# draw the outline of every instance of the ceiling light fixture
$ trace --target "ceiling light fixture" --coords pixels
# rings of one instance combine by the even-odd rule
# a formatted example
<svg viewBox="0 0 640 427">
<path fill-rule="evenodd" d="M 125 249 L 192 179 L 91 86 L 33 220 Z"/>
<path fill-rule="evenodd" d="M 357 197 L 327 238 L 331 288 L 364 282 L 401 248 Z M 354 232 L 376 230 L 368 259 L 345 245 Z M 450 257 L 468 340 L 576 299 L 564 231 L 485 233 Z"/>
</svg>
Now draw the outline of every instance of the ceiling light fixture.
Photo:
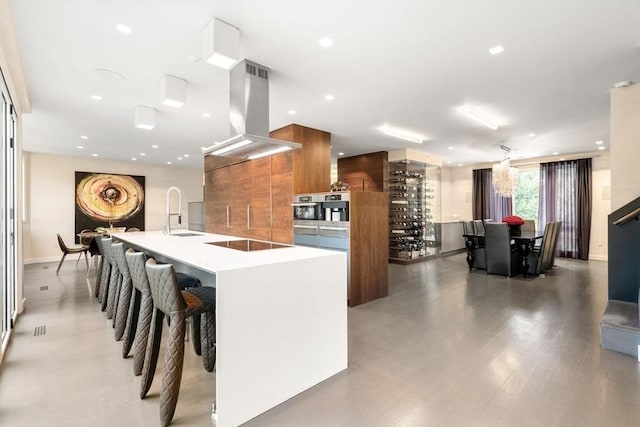
<svg viewBox="0 0 640 427">
<path fill-rule="evenodd" d="M 214 155 L 219 155 L 236 149 L 250 144 L 254 142 L 253 141 L 246 139 L 227 146 L 212 152 L 211 154 Z"/>
<path fill-rule="evenodd" d="M 284 147 L 279 147 L 274 149 L 248 156 L 248 159 L 251 160 L 272 155 L 291 150 L 293 148 L 288 146 L 282 146 Z"/>
<path fill-rule="evenodd" d="M 80 138 L 84 140 L 87 140 L 88 138 L 89 137 L 85 135 L 81 135 Z"/>
<path fill-rule="evenodd" d="M 91 95 L 91 97 L 93 100 L 100 101 L 102 100 L 102 97 L 99 95 Z"/>
<path fill-rule="evenodd" d="M 98 157 L 98 154 L 94 153 L 90 155 L 93 157 Z"/>
<path fill-rule="evenodd" d="M 499 163 L 493 165 L 492 170 L 492 183 L 495 190 L 498 194 L 504 197 L 511 197 L 518 187 L 519 175 L 519 169 L 510 166 L 510 159 L 506 156 L 511 150 L 511 148 L 500 144 L 500 149 L 505 152 L 505 159 Z"/>
<path fill-rule="evenodd" d="M 473 107 L 469 106 L 465 106 L 463 109 L 465 114 L 470 118 L 488 127 L 493 130 L 498 130 L 498 125 L 496 124 L 490 119 L 484 116 L 484 114 L 479 114 Z"/>
<path fill-rule="evenodd" d="M 405 140 L 416 143 L 422 143 L 424 140 L 424 138 L 418 135 L 408 133 L 402 130 L 384 126 L 382 129 L 383 133 L 386 135 Z"/>
<path fill-rule="evenodd" d="M 75 148 L 79 149 L 83 149 L 84 147 L 80 145 Z"/>
<path fill-rule="evenodd" d="M 142 156 L 146 156 L 146 153 L 142 152 L 140 152 L 139 155 Z"/>
<path fill-rule="evenodd" d="M 294 110 L 288 110 L 288 114 L 291 115 L 295 115 L 298 113 Z"/>
<path fill-rule="evenodd" d="M 191 156 L 189 154 L 185 154 L 184 153 L 183 157 L 187 158 Z"/>
<path fill-rule="evenodd" d="M 325 100 L 330 101 L 334 100 L 335 98 L 335 96 L 331 94 L 326 94 L 324 97 Z"/>
<path fill-rule="evenodd" d="M 163 105 L 178 108 L 182 107 L 186 101 L 186 81 L 171 75 L 164 75 L 161 82 L 161 91 L 163 102 L 162 100 Z"/>
<path fill-rule="evenodd" d="M 202 113 L 202 116 L 206 118 L 212 117 L 211 116 L 211 114 L 209 113 L 204 112 L 206 113 Z"/>
<path fill-rule="evenodd" d="M 141 129 L 149 130 L 154 129 L 155 125 L 155 109 L 145 106 L 139 105 L 135 107 L 134 114 L 134 119 L 135 127 Z"/>
<path fill-rule="evenodd" d="M 116 30 L 124 34 L 131 34 L 132 30 L 132 28 L 126 25 L 122 24 L 117 24 L 116 26 Z"/>
<path fill-rule="evenodd" d="M 133 161 L 137 161 L 137 158 L 136 157 L 132 157 L 131 160 Z"/>
<path fill-rule="evenodd" d="M 340 156 L 342 156 L 346 153 L 342 152 L 339 152 L 338 155 Z"/>
<path fill-rule="evenodd" d="M 528 137 L 532 138 L 536 136 L 536 134 L 534 133 L 530 133 L 529 132 Z"/>
<path fill-rule="evenodd" d="M 601 140 L 597 141 L 594 143 L 597 145 L 602 145 L 603 143 L 603 141 Z"/>
<path fill-rule="evenodd" d="M 221 20 L 215 18 L 209 22 L 203 33 L 202 41 L 202 56 L 206 62 L 224 69 L 230 69 L 238 61 L 240 56 L 239 29 Z"/>
<path fill-rule="evenodd" d="M 181 157 L 177 157 L 177 160 L 183 160 L 183 158 Z"/>
<path fill-rule="evenodd" d="M 597 148 L 599 149 L 597 150 L 604 150 L 607 148 L 603 146 L 601 146 Z"/>
<path fill-rule="evenodd" d="M 326 47 L 330 47 L 335 42 L 330 38 L 324 37 L 326 38 L 323 38 L 318 41 L 319 45 L 326 48 Z"/>
<path fill-rule="evenodd" d="M 553 152 L 552 155 L 557 156 L 555 155 L 559 155 L 559 152 Z"/>
<path fill-rule="evenodd" d="M 171 165 L 173 163 L 171 161 L 167 161 L 166 163 L 167 165 Z"/>
<path fill-rule="evenodd" d="M 455 148 L 453 146 L 449 146 L 448 149 L 448 150 L 452 150 Z"/>
<path fill-rule="evenodd" d="M 451 164 L 452 162 L 453 161 L 449 160 L 448 159 L 447 164 Z"/>
<path fill-rule="evenodd" d="M 499 45 L 498 45 L 489 49 L 489 52 L 493 55 L 495 55 L 503 52 L 504 50 L 503 46 Z"/>
<path fill-rule="evenodd" d="M 151 146 L 153 149 L 157 149 L 158 147 L 158 145 L 155 145 L 155 144 Z"/>
</svg>

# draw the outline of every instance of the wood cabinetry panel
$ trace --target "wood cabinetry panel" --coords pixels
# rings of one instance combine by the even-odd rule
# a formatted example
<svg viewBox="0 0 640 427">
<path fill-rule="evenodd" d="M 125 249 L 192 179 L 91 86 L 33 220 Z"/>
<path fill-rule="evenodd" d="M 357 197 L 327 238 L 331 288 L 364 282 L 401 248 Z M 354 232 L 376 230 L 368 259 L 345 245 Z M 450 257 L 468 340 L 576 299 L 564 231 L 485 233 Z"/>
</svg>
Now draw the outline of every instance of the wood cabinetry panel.
<svg viewBox="0 0 640 427">
<path fill-rule="evenodd" d="M 388 295 L 388 194 L 383 192 L 350 192 L 350 257 L 351 261 L 350 270 L 349 305 L 353 306 L 365 303 Z"/>
<path fill-rule="evenodd" d="M 387 191 L 388 185 L 387 181 L 388 171 L 388 152 L 377 152 L 361 155 L 338 159 L 338 179 L 350 184 L 351 186 L 351 191 L 380 192 Z"/>
<path fill-rule="evenodd" d="M 272 177 L 272 241 L 290 244 L 293 243 L 293 212 L 291 207 L 293 191 L 293 156 L 292 152 L 285 152 L 271 157 Z"/>
<path fill-rule="evenodd" d="M 297 150 L 293 150 L 293 190 L 295 194 L 322 192 L 330 191 L 330 169 L 331 155 L 330 150 L 331 138 L 331 134 L 327 132 L 295 124 L 292 124 L 285 127 L 270 132 L 270 136 L 274 138 L 301 143 L 303 148 Z"/>
</svg>

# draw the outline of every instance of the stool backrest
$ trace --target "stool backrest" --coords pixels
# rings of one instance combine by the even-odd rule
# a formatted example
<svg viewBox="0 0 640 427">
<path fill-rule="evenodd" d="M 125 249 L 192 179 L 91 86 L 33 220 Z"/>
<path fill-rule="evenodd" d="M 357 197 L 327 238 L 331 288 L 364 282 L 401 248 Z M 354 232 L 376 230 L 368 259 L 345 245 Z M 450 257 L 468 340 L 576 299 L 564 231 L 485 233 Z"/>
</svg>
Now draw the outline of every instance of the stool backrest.
<svg viewBox="0 0 640 427">
<path fill-rule="evenodd" d="M 152 297 L 155 307 L 166 314 L 171 314 L 172 312 L 183 311 L 187 308 L 177 283 L 175 272 L 171 264 L 157 264 L 152 257 L 146 261 L 145 267 L 151 291 Z"/>
<path fill-rule="evenodd" d="M 125 257 L 132 281 L 133 286 L 137 289 L 141 291 L 149 290 L 149 283 L 145 269 L 146 255 L 142 252 L 135 252 L 130 248 L 125 252 Z"/>
<path fill-rule="evenodd" d="M 114 258 L 119 271 L 122 276 L 122 286 L 124 286 L 131 281 L 131 277 L 128 266 L 125 259 L 125 255 L 124 246 L 122 242 L 112 243 L 111 248 L 112 254 Z"/>
</svg>

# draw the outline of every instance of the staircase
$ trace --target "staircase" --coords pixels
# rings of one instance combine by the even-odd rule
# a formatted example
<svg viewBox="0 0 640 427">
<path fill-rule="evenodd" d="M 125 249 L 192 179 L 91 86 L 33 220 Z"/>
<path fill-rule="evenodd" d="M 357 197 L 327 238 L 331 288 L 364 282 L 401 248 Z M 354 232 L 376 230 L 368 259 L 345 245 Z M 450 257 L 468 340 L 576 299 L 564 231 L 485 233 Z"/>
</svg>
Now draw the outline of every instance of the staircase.
<svg viewBox="0 0 640 427">
<path fill-rule="evenodd" d="M 608 244 L 609 248 L 608 265 L 608 292 L 609 300 L 600 323 L 601 333 L 601 344 L 603 348 L 620 352 L 638 357 L 638 346 L 640 346 L 640 317 L 639 308 L 640 270 L 640 197 L 608 215 Z"/>
</svg>

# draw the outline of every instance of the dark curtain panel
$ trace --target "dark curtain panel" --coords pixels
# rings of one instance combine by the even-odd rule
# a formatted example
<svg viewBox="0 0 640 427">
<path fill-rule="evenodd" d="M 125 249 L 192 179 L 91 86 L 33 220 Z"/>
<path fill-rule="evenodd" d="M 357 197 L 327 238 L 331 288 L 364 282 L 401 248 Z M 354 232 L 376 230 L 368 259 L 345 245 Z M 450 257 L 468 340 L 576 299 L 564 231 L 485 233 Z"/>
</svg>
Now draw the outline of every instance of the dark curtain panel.
<svg viewBox="0 0 640 427">
<path fill-rule="evenodd" d="M 588 260 L 591 220 L 592 203 L 591 158 L 558 162 L 544 163 L 540 165 L 540 190 L 538 221 L 541 226 L 551 221 L 561 221 L 562 224 L 557 246 L 558 256 Z"/>
<path fill-rule="evenodd" d="M 473 191 L 472 195 L 473 201 L 473 218 L 482 220 L 486 219 L 490 219 L 499 223 L 504 217 L 512 214 L 512 198 L 499 196 L 493 187 L 492 180 L 492 169 L 478 169 L 473 171 Z"/>
<path fill-rule="evenodd" d="M 491 197 L 493 192 L 492 185 L 492 169 L 479 169 L 477 170 L 473 170 L 473 190 L 472 194 L 473 214 L 473 219 L 481 219 L 491 218 Z"/>
</svg>

